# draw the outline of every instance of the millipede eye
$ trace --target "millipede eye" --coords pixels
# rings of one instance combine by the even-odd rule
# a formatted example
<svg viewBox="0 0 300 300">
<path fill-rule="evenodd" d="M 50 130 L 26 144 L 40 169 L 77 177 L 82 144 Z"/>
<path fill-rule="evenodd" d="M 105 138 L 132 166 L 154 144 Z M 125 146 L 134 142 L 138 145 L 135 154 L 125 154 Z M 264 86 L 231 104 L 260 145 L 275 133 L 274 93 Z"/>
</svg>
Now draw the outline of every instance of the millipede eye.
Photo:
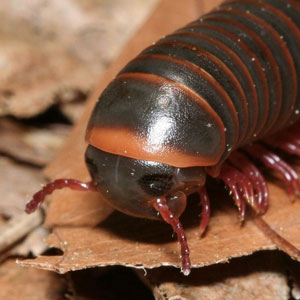
<svg viewBox="0 0 300 300">
<path fill-rule="evenodd" d="M 144 191 L 148 194 L 152 196 L 157 196 L 164 195 L 166 192 L 170 190 L 173 185 L 172 176 L 173 175 L 163 174 L 153 174 L 149 175 L 144 175 L 138 182 Z"/>
</svg>

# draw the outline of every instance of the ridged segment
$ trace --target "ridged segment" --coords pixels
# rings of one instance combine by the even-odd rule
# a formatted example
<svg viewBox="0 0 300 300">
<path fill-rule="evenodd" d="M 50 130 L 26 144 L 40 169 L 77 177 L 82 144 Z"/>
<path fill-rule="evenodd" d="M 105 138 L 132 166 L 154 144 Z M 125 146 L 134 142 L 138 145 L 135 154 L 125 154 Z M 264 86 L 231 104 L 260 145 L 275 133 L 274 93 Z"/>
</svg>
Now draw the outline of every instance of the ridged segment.
<svg viewBox="0 0 300 300">
<path fill-rule="evenodd" d="M 300 57 L 299 53 L 300 45 L 300 32 L 298 27 L 286 13 L 291 10 L 297 11 L 295 7 L 286 1 L 280 1 L 282 6 L 289 7 L 288 10 L 283 11 L 277 8 L 274 4 L 276 2 L 261 0 L 263 1 L 246 0 L 238 1 L 230 0 L 220 6 L 222 7 L 226 7 L 230 9 L 238 9 L 262 19 L 273 27 L 285 44 L 292 57 L 293 62 L 296 73 L 295 79 L 297 80 L 297 84 L 296 91 L 297 95 L 295 103 L 290 102 L 288 106 L 289 108 L 286 114 L 282 117 L 284 121 L 276 125 L 271 129 L 275 131 L 282 127 L 286 126 L 295 122 L 298 118 L 300 103 L 300 95 L 299 91 L 300 81 Z M 293 80 L 289 74 L 287 77 L 282 77 L 282 81 Z"/>
<path fill-rule="evenodd" d="M 267 118 L 263 127 L 262 135 L 270 129 L 274 124 L 279 116 L 279 112 L 282 102 L 282 89 L 280 75 L 274 56 L 261 37 L 244 25 L 223 15 L 220 16 L 216 14 L 211 14 L 204 17 L 205 22 L 222 28 L 234 35 L 238 43 L 244 43 L 248 48 L 249 53 L 253 59 L 250 60 L 257 60 L 258 63 L 256 67 L 259 66 L 267 82 L 269 101 L 262 101 L 266 105 L 260 113 L 265 114 Z M 272 103 L 268 102 L 272 101 Z"/>
<path fill-rule="evenodd" d="M 281 128 L 286 123 L 291 112 L 292 106 L 296 103 L 297 89 L 296 69 L 291 54 L 283 40 L 276 30 L 264 20 L 254 15 L 242 10 L 234 9 L 229 6 L 228 8 L 224 7 L 219 8 L 218 11 L 213 12 L 212 15 L 220 15 L 225 18 L 229 18 L 245 26 L 262 38 L 267 47 L 274 57 L 278 71 L 279 71 L 282 90 L 281 96 L 281 105 L 277 108 L 279 113 L 277 118 L 274 121 L 274 125 L 264 133 L 267 134 L 271 131 L 276 131 L 276 127 Z M 271 98 L 271 105 L 270 112 L 273 110 L 275 102 L 273 98 Z M 265 51 L 261 53 L 264 55 Z"/>
<path fill-rule="evenodd" d="M 180 32 L 190 32 L 204 34 L 211 37 L 227 46 L 238 57 L 248 70 L 249 74 L 253 80 L 253 83 L 256 90 L 258 103 L 258 109 L 257 113 L 258 117 L 257 123 L 253 134 L 257 137 L 262 130 L 266 122 L 267 116 L 269 109 L 269 94 L 267 86 L 267 82 L 266 77 L 255 53 L 251 52 L 249 48 L 244 42 L 235 35 L 226 30 L 219 26 L 212 25 L 208 22 L 204 20 L 203 22 L 196 24 L 190 25 L 179 31 Z"/>
<path fill-rule="evenodd" d="M 273 6 L 287 16 L 293 22 L 288 22 L 288 27 L 292 29 L 293 35 L 291 39 L 295 38 L 295 46 L 297 49 L 295 52 L 296 59 L 295 62 L 297 72 L 298 86 L 297 102 L 295 104 L 294 111 L 290 121 L 293 123 L 298 117 L 299 112 L 300 108 L 300 89 L 299 56 L 300 34 L 300 3 L 295 1 L 283 1 L 275 0 L 269 1 L 271 0 L 265 0 L 263 2 Z M 298 50 L 298 56 L 296 55 Z M 287 19 L 284 17 L 285 21 Z"/>
</svg>

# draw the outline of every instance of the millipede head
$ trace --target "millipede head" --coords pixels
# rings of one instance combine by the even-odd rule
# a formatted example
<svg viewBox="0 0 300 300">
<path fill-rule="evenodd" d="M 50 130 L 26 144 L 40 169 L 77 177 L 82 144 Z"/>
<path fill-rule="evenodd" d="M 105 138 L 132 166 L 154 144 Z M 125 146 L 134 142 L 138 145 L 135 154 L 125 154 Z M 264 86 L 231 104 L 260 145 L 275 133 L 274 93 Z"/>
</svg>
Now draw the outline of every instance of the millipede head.
<svg viewBox="0 0 300 300">
<path fill-rule="evenodd" d="M 163 220 L 171 226 L 176 234 L 181 247 L 182 269 L 183 274 L 186 275 L 190 274 L 191 265 L 189 254 L 189 249 L 184 231 L 179 219 L 186 207 L 187 194 L 201 189 L 205 182 L 205 173 L 204 168 L 200 167 L 190 168 L 179 168 L 158 162 L 139 160 L 105 152 L 98 149 L 93 146 L 89 145 L 86 152 L 86 161 L 94 186 L 111 205 L 117 209 L 129 215 L 151 219 L 158 219 Z M 206 226 L 206 219 L 204 226 L 203 231 Z"/>
<path fill-rule="evenodd" d="M 127 214 L 139 217 L 154 219 L 160 219 L 152 205 L 153 199 L 163 196 L 165 197 L 169 208 L 175 216 L 180 216 L 185 209 L 186 203 L 186 188 L 196 184 L 203 185 L 205 181 L 205 173 L 203 168 L 192 168 L 182 169 L 165 164 L 156 162 L 139 160 L 113 154 L 102 151 L 90 145 L 89 145 L 86 152 L 86 161 L 94 186 L 111 205 L 117 209 Z"/>
</svg>

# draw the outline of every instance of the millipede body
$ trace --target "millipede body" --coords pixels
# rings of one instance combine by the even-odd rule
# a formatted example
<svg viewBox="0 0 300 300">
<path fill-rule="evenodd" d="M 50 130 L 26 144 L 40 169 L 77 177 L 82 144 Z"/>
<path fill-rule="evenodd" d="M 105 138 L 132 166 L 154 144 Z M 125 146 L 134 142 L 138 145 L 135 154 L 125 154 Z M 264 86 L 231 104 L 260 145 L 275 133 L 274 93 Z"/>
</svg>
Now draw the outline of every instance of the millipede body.
<svg viewBox="0 0 300 300">
<path fill-rule="evenodd" d="M 138 217 L 163 220 L 171 225 L 178 237 L 181 246 L 182 270 L 185 275 L 189 274 L 191 267 L 188 244 L 179 217 L 185 209 L 188 194 L 198 193 L 202 208 L 200 233 L 204 232 L 210 216 L 209 200 L 205 187 L 206 177 L 210 176 L 223 181 L 228 186 L 243 220 L 247 203 L 258 214 L 266 212 L 268 202 L 268 190 L 266 181 L 256 165 L 257 160 L 280 175 L 286 185 L 289 196 L 293 198 L 300 194 L 299 178 L 294 169 L 277 155 L 277 149 L 300 156 L 300 130 L 299 126 L 300 104 L 300 0 L 228 0 L 204 16 L 160 40 L 143 51 L 122 69 L 100 96 L 89 121 L 86 137 L 88 143 L 85 158 L 92 180 L 89 184 L 70 179 L 61 179 L 53 182 L 35 195 L 27 207 L 27 212 L 33 211 L 46 195 L 58 188 L 67 187 L 84 190 L 97 190 L 115 208 L 127 214 Z"/>
</svg>

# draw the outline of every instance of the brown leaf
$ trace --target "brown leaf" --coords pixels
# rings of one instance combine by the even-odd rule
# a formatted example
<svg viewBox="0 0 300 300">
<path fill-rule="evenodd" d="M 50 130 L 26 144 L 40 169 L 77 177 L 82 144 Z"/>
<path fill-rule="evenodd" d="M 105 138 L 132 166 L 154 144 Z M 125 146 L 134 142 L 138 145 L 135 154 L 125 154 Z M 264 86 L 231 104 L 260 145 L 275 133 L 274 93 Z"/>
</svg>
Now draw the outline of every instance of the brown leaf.
<svg viewBox="0 0 300 300">
<path fill-rule="evenodd" d="M 27 257 L 31 254 L 34 256 L 38 256 L 40 255 L 48 249 L 48 245 L 46 243 L 46 239 L 49 233 L 49 230 L 41 226 L 39 226 L 34 230 L 27 235 L 25 239 L 21 243 L 17 245 L 10 251 L 10 255 L 13 256 L 18 256 Z"/>
<path fill-rule="evenodd" d="M 128 266 L 152 268 L 163 265 L 180 267 L 178 244 L 170 229 L 166 224 L 128 217 L 117 212 L 110 214 L 111 210 L 101 199 L 97 193 L 83 193 L 64 190 L 57 193 L 53 196 L 46 223 L 53 231 L 48 243 L 52 246 L 59 248 L 65 253 L 61 256 L 43 256 L 36 259 L 22 262 L 23 265 L 29 265 L 61 272 L 82 269 L 88 267 L 120 264 Z M 93 95 L 88 104 L 82 119 L 73 132 L 69 140 L 55 161 L 47 168 L 46 173 L 51 179 L 62 177 L 73 177 L 83 180 L 89 180 L 89 176 L 84 165 L 84 152 L 87 145 L 83 142 L 87 119 L 100 92 L 124 63 L 138 52 L 145 46 L 166 32 L 182 25 L 195 16 L 196 9 L 194 1 L 166 0 L 161 2 L 160 6 L 148 23 L 141 29 L 124 50 L 120 57 L 110 68 Z M 217 263 L 226 262 L 232 258 L 250 254 L 259 250 L 276 248 L 275 244 L 266 238 L 250 219 L 243 226 L 239 226 L 237 212 L 229 207 L 230 200 L 224 196 L 225 191 L 213 200 L 218 206 L 213 212 L 208 232 L 204 238 L 200 239 L 198 232 L 199 220 L 197 216 L 197 209 L 191 209 L 183 219 L 191 252 L 192 267 L 199 267 Z M 300 239 L 298 233 L 300 229 L 300 202 L 290 204 L 284 191 L 275 185 L 270 184 L 271 201 L 270 208 L 264 217 L 270 226 L 295 246 L 300 247 Z M 214 5 L 220 1 L 207 1 L 206 4 Z"/>
<path fill-rule="evenodd" d="M 65 288 L 65 283 L 58 275 L 51 272 L 30 268 L 21 268 L 16 264 L 14 260 L 8 260 L 0 266 L 0 299 L 19 300 L 17 299 L 28 300 L 44 300 L 63 299 Z"/>
<path fill-rule="evenodd" d="M 60 109 L 65 116 L 74 123 L 80 120 L 80 118 L 84 110 L 84 106 L 85 102 L 81 101 L 72 101 L 74 102 L 63 103 L 60 105 Z"/>
<path fill-rule="evenodd" d="M 69 133 L 69 126 L 57 125 L 47 128 L 38 128 L 32 127 L 4 118 L 0 119 L 0 120 L 0 152 L 15 158 L 17 160 L 33 164 L 39 166 L 44 166 L 50 162 L 53 158 L 58 149 L 62 146 Z"/>
<path fill-rule="evenodd" d="M 31 216 L 25 215 L 24 210 L 25 202 L 29 200 L 34 192 L 38 189 L 44 181 L 43 179 L 41 170 L 24 164 L 17 163 L 10 159 L 0 156 L 0 210 L 0 214 L 10 218 L 8 221 L 0 223 L 0 246 L 1 260 L 11 254 L 28 254 L 31 250 L 37 254 L 42 253 L 37 250 L 41 249 L 42 241 L 37 239 L 31 239 L 30 245 L 27 244 L 27 251 L 24 251 L 26 244 L 26 239 L 24 242 L 24 246 L 21 242 L 20 249 L 14 248 L 10 248 L 14 245 L 42 223 L 44 219 L 44 217 L 40 210 Z"/>
<path fill-rule="evenodd" d="M 1 213 L 7 216 L 12 216 L 24 211 L 24 206 L 26 201 L 30 200 L 32 194 L 36 192 L 41 186 L 44 181 L 41 170 L 23 164 L 19 164 L 15 162 L 8 158 L 2 157 L 0 156 L 0 200 L 0 213 Z"/>
<path fill-rule="evenodd" d="M 94 0 L 86 2 L 79 0 L 63 0 L 59 1 L 51 1 L 46 5 L 40 1 L 16 3 L 11 1 L 0 1 L 0 41 L 2 46 L 0 50 L 1 63 L 0 90 L 0 116 L 11 114 L 18 117 L 28 117 L 33 116 L 43 111 L 54 103 L 76 100 L 89 91 L 100 74 L 105 70 L 107 65 L 118 52 L 120 47 L 128 38 L 149 12 L 157 0 L 146 1 L 140 0 L 128 0 L 100 1 Z"/>
<path fill-rule="evenodd" d="M 152 287 L 155 299 L 159 300 L 170 299 L 187 300 L 204 300 L 208 299 L 212 300 L 225 299 L 254 300 L 289 300 L 290 289 L 288 283 L 286 264 L 289 259 L 285 256 L 275 252 L 271 253 L 263 252 L 252 256 L 241 258 L 224 265 L 216 265 L 195 270 L 189 278 L 184 278 L 173 270 L 161 268 L 148 272 L 147 276 L 139 275 Z"/>
<path fill-rule="evenodd" d="M 7 250 L 13 246 L 17 242 L 27 235 L 29 233 L 39 226 L 40 226 L 43 221 L 43 214 L 39 208 L 35 213 L 29 216 L 24 213 L 19 214 L 14 216 L 8 220 L 5 224 L 0 227 L 0 252 Z M 31 246 L 34 247 L 34 245 Z"/>
</svg>

